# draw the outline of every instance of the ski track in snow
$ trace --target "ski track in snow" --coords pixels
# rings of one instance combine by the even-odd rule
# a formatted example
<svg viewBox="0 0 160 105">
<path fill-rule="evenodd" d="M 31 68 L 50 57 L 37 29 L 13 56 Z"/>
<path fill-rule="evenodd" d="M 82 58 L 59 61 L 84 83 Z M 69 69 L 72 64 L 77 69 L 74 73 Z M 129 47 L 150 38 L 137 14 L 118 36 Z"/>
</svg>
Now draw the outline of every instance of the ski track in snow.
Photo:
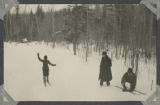
<svg viewBox="0 0 160 105">
<path fill-rule="evenodd" d="M 139 75 L 136 89 L 143 92 L 147 93 L 147 95 L 135 95 L 128 92 L 123 92 L 119 89 L 114 86 L 121 86 L 120 82 L 122 76 L 126 71 L 128 67 L 123 65 L 123 60 L 112 59 L 112 71 L 113 79 L 111 82 L 111 86 L 107 87 L 105 83 L 103 87 L 100 87 L 98 79 L 99 73 L 99 67 L 101 56 L 95 53 L 95 54 L 88 58 L 88 63 L 85 62 L 85 58 L 81 58 L 81 57 L 77 55 L 73 55 L 72 49 L 68 50 L 65 48 L 57 45 L 55 48 L 52 48 L 50 44 L 48 45 L 41 43 L 36 42 L 19 44 L 13 43 L 8 43 L 4 42 L 4 73 L 5 85 L 4 83 L 5 88 L 8 92 L 15 100 L 20 101 L 79 101 L 140 101 L 144 100 L 153 93 L 155 89 L 155 85 L 156 75 L 155 73 L 151 73 L 148 81 L 148 72 L 144 71 L 149 68 L 142 63 L 139 67 L 144 72 L 140 72 Z M 48 59 L 53 63 L 58 65 L 54 67 L 50 66 L 50 75 L 49 79 L 50 79 L 51 86 L 45 87 L 43 83 L 42 70 L 42 63 L 38 60 L 37 56 L 37 52 L 39 52 L 42 59 L 46 53 L 47 57 L 48 55 Z M 153 84 L 154 86 L 152 91 L 150 91 L 151 84 L 151 80 L 154 80 Z M 156 68 L 154 66 L 153 70 Z"/>
</svg>

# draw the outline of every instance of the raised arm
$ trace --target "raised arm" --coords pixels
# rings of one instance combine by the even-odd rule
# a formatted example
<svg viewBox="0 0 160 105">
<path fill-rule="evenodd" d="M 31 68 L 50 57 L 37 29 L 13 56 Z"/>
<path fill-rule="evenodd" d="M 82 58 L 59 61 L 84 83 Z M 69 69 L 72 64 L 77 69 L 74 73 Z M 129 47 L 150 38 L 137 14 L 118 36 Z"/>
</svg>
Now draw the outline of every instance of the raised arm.
<svg viewBox="0 0 160 105">
<path fill-rule="evenodd" d="M 39 61 L 43 62 L 43 61 L 40 57 L 38 52 L 37 54 Z"/>
<path fill-rule="evenodd" d="M 56 64 L 52 64 L 48 59 L 48 64 L 52 66 L 56 66 Z"/>
</svg>

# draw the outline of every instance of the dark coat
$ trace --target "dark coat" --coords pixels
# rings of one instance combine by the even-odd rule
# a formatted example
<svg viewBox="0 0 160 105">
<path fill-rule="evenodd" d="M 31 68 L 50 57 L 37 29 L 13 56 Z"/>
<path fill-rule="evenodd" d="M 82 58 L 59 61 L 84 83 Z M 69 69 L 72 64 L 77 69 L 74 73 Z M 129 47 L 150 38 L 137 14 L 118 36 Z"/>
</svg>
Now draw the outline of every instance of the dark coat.
<svg viewBox="0 0 160 105">
<path fill-rule="evenodd" d="M 54 65 L 56 64 L 52 64 L 49 60 L 46 59 L 46 60 L 41 59 L 38 55 L 38 59 L 43 63 L 42 71 L 43 69 L 43 76 L 48 76 L 49 74 L 49 66 L 48 65 L 56 66 Z"/>
<path fill-rule="evenodd" d="M 42 63 L 43 61 L 43 68 L 42 66 L 43 74 L 44 76 L 48 76 L 49 74 L 49 68 L 48 64 L 52 65 L 49 60 L 41 60 Z"/>
<path fill-rule="evenodd" d="M 121 83 L 128 82 L 134 85 L 136 85 L 136 75 L 134 73 L 130 73 L 132 74 L 130 75 L 129 76 L 127 71 L 123 76 L 121 80 Z"/>
<path fill-rule="evenodd" d="M 106 55 L 104 57 L 103 56 L 100 64 L 100 67 L 99 80 L 106 81 L 111 81 L 112 79 L 112 74 L 111 69 L 112 63 L 110 58 Z"/>
</svg>

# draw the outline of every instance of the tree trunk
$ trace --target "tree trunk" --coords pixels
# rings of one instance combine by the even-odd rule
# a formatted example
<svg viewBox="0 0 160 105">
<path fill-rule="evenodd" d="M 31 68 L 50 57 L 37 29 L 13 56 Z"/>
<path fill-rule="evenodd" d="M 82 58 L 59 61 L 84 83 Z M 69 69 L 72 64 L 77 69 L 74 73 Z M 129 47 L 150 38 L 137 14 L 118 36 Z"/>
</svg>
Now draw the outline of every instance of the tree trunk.
<svg viewBox="0 0 160 105">
<path fill-rule="evenodd" d="M 74 39 L 73 43 L 73 47 L 74 55 L 76 55 L 77 54 L 76 49 L 76 41 Z"/>
</svg>

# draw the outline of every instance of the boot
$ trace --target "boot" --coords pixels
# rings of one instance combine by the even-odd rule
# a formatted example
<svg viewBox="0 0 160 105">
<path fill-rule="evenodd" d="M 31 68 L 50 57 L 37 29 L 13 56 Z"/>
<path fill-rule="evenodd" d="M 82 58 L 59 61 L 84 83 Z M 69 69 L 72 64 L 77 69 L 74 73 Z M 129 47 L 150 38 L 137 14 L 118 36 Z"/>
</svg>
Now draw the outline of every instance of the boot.
<svg viewBox="0 0 160 105">
<path fill-rule="evenodd" d="M 107 82 L 107 86 L 110 86 L 110 82 L 108 80 Z"/>
<path fill-rule="evenodd" d="M 124 92 L 129 91 L 125 88 L 124 87 L 122 91 Z"/>
<path fill-rule="evenodd" d="M 103 86 L 103 81 L 100 81 L 100 86 Z"/>
</svg>

